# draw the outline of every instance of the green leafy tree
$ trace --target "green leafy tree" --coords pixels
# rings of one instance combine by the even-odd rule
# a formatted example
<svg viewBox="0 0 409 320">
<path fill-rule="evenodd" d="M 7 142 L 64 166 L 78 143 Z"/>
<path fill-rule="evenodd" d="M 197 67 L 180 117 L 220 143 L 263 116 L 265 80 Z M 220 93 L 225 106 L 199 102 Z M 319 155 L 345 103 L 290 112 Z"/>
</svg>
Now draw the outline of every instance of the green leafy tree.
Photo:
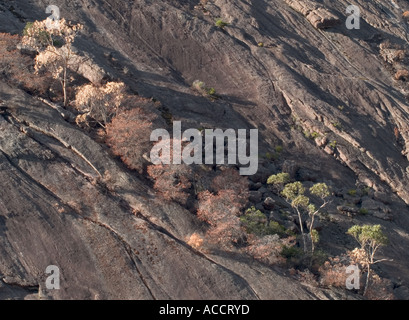
<svg viewBox="0 0 409 320">
<path fill-rule="evenodd" d="M 388 244 L 388 238 L 383 232 L 380 225 L 362 225 L 364 226 L 355 225 L 349 229 L 347 233 L 355 238 L 360 245 L 363 252 L 364 252 L 365 256 L 363 263 L 366 264 L 367 269 L 367 273 L 366 282 L 363 295 L 365 295 L 369 284 L 371 266 L 377 263 L 384 261 L 391 261 L 388 259 L 383 259 L 375 260 L 375 254 L 379 248 Z"/>
<path fill-rule="evenodd" d="M 306 209 L 309 204 L 309 198 L 304 195 L 305 189 L 301 182 L 288 183 L 290 184 L 285 185 L 284 189 L 281 193 L 287 201 L 296 212 L 298 216 L 300 229 L 303 243 L 304 252 L 308 251 L 307 250 L 306 239 L 302 219 L 302 208 Z"/>
<path fill-rule="evenodd" d="M 281 194 L 291 206 L 297 215 L 302 239 L 304 252 L 307 252 L 307 235 L 304 230 L 303 219 L 302 220 L 304 214 L 308 214 L 311 220 L 309 226 L 309 237 L 311 244 L 311 253 L 313 254 L 315 250 L 315 245 L 319 240 L 318 232 L 314 228 L 314 224 L 316 216 L 324 207 L 330 203 L 329 199 L 330 193 L 329 187 L 324 183 L 319 183 L 315 184 L 308 190 L 311 195 L 319 199 L 322 202 L 318 208 L 312 203 L 310 198 L 305 195 L 306 190 L 301 182 L 297 182 L 289 183 L 290 177 L 288 173 L 278 173 L 280 174 L 273 175 L 268 178 L 267 183 L 273 185 L 278 190 L 282 189 Z"/>
<path fill-rule="evenodd" d="M 247 209 L 245 213 L 240 218 L 241 223 L 244 227 L 247 233 L 257 235 L 255 236 L 262 237 L 268 235 L 272 235 L 276 234 L 282 237 L 287 235 L 285 227 L 281 225 L 275 221 L 268 221 L 266 215 L 259 210 L 254 207 L 250 207 L 252 208 Z"/>
<path fill-rule="evenodd" d="M 324 183 L 317 183 L 312 186 L 309 190 L 310 193 L 320 199 L 322 203 L 318 209 L 314 204 L 308 204 L 307 211 L 310 217 L 311 221 L 309 226 L 309 230 L 311 241 L 311 247 L 312 253 L 314 253 L 315 247 L 315 243 L 318 243 L 319 239 L 318 232 L 314 228 L 315 217 L 320 211 L 322 209 L 330 203 L 328 199 L 330 195 L 330 191 L 328 186 Z"/>
<path fill-rule="evenodd" d="M 275 189 L 276 192 L 281 192 L 284 186 L 284 185 L 290 182 L 290 175 L 287 173 L 282 172 L 275 175 L 271 175 L 267 180 L 267 184 L 272 185 Z"/>
</svg>

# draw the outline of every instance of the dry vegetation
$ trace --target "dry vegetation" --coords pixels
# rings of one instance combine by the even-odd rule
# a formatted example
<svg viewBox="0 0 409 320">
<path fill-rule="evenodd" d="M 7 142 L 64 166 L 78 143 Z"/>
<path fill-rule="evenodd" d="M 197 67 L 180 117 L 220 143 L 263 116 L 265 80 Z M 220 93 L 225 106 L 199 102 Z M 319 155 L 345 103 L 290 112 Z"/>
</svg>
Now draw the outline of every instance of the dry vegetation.
<svg viewBox="0 0 409 320">
<path fill-rule="evenodd" d="M 143 155 L 149 151 L 150 147 L 150 137 L 147 133 L 152 131 L 152 122 L 156 116 L 141 108 L 135 107 L 133 109 L 119 113 L 106 127 L 107 143 L 112 149 L 113 153 L 121 158 L 124 163 L 131 169 L 137 170 L 142 173 L 144 169 L 144 162 Z"/>
<path fill-rule="evenodd" d="M 180 165 L 173 164 L 165 165 L 152 165 L 148 166 L 147 170 L 149 175 L 154 182 L 153 188 L 165 199 L 169 201 L 175 201 L 185 206 L 189 196 L 189 191 L 192 185 L 191 181 L 192 179 L 192 169 L 188 166 L 184 164 Z"/>
<path fill-rule="evenodd" d="M 85 113 L 92 119 L 104 128 L 118 112 L 123 102 L 125 95 L 125 84 L 121 82 L 108 82 L 107 84 L 98 87 L 92 84 L 86 84 L 80 87 L 77 91 L 75 103 L 76 108 L 83 113 Z"/>
<path fill-rule="evenodd" d="M 7 33 L 0 33 L 0 73 L 3 79 L 12 85 L 20 88 L 30 93 L 44 97 L 49 97 L 50 92 L 49 92 L 52 87 L 52 79 L 51 74 L 38 75 L 34 74 L 34 64 L 33 56 L 29 53 L 25 54 L 21 51 L 17 49 L 17 45 L 21 42 L 21 37 L 17 35 L 11 35 Z"/>
<path fill-rule="evenodd" d="M 228 248 L 234 243 L 238 243 L 244 236 L 244 232 L 240 222 L 239 216 L 247 203 L 248 199 L 248 185 L 247 178 L 240 176 L 237 170 L 229 168 L 221 172 L 213 181 L 214 194 L 208 190 L 198 193 L 198 209 L 197 214 L 199 219 L 206 222 L 210 227 L 206 234 L 206 238 L 210 243 L 219 244 Z"/>
</svg>

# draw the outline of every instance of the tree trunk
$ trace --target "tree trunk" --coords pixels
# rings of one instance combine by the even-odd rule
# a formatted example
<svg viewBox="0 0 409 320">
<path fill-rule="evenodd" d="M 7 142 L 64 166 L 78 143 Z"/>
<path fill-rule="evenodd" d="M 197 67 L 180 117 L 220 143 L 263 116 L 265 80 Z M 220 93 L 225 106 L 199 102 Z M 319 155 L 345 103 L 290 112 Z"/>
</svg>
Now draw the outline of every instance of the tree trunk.
<svg viewBox="0 0 409 320">
<path fill-rule="evenodd" d="M 67 105 L 67 89 L 66 87 L 67 69 L 68 68 L 64 67 L 63 82 L 62 81 L 63 91 L 63 99 L 64 107 L 68 106 Z"/>
<path fill-rule="evenodd" d="M 368 262 L 367 266 L 367 270 L 368 269 L 366 281 L 364 290 L 363 295 L 364 296 L 365 296 L 368 288 L 370 276 L 370 265 Z"/>
<path fill-rule="evenodd" d="M 312 238 L 311 234 L 310 232 L 311 242 L 311 253 L 314 254 L 315 246 L 314 242 Z"/>
<path fill-rule="evenodd" d="M 312 236 L 312 232 L 314 224 L 315 216 L 315 214 L 312 214 L 311 217 L 311 224 L 309 229 L 311 241 L 311 251 L 313 255 L 314 253 L 315 247 L 314 240 Z"/>
<path fill-rule="evenodd" d="M 300 229 L 302 237 L 303 243 L 304 252 L 307 252 L 307 250 L 305 238 L 303 226 L 301 215 L 301 214 L 297 207 L 296 210 L 298 215 L 300 228 Z"/>
</svg>

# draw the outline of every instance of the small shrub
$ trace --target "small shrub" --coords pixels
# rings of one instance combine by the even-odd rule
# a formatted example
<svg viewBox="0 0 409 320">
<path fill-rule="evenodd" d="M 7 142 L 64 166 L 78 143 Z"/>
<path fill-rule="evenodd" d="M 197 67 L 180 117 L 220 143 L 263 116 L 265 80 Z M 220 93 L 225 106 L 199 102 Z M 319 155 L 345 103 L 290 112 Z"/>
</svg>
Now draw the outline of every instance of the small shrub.
<svg viewBox="0 0 409 320">
<path fill-rule="evenodd" d="M 301 256 L 302 256 L 303 252 L 300 248 L 293 246 L 285 246 L 287 245 L 283 246 L 280 254 L 285 258 L 288 259 L 297 258 Z"/>
<path fill-rule="evenodd" d="M 207 94 L 211 96 L 214 96 L 216 94 L 216 90 L 213 88 L 208 88 L 207 90 Z"/>
<path fill-rule="evenodd" d="M 320 137 L 320 134 L 319 133 L 314 131 L 315 132 L 304 131 L 304 136 L 309 139 L 313 139 L 314 140 Z"/>
<path fill-rule="evenodd" d="M 251 239 L 249 245 L 245 251 L 250 255 L 254 257 L 255 259 L 270 265 L 281 264 L 285 263 L 285 258 L 281 254 L 283 246 L 289 245 L 290 240 L 286 239 L 281 239 L 276 235 L 268 235 L 261 238 L 255 238 Z"/>
<path fill-rule="evenodd" d="M 347 191 L 348 195 L 349 195 L 353 197 L 355 197 L 357 194 L 357 190 L 355 189 L 350 189 L 349 191 L 348 189 L 348 193 Z"/>
<path fill-rule="evenodd" d="M 191 246 L 193 248 L 197 250 L 200 250 L 204 241 L 204 240 L 199 234 L 195 233 L 193 233 L 189 238 L 187 241 L 187 244 Z"/>
<path fill-rule="evenodd" d="M 278 160 L 277 159 L 277 157 L 275 153 L 266 152 L 265 154 L 265 158 L 270 161 Z"/>
<path fill-rule="evenodd" d="M 402 49 L 398 50 L 394 53 L 393 60 L 397 62 L 399 62 L 403 60 L 405 58 L 406 54 L 405 50 L 400 50 Z"/>
<path fill-rule="evenodd" d="M 281 153 L 283 152 L 283 146 L 276 146 L 275 148 L 275 152 L 280 154 Z"/>
<path fill-rule="evenodd" d="M 223 29 L 227 26 L 230 25 L 226 22 L 225 22 L 220 18 L 216 20 L 215 24 L 218 28 Z"/>
<path fill-rule="evenodd" d="M 409 71 L 404 69 L 401 69 L 397 71 L 394 76 L 395 80 L 400 81 L 408 81 L 409 79 Z"/>
<path fill-rule="evenodd" d="M 244 215 L 240 217 L 240 220 L 245 229 L 247 233 L 256 235 L 257 236 L 263 236 L 269 234 L 267 228 L 267 218 L 264 213 L 263 214 L 260 210 L 256 210 L 254 206 L 246 211 Z"/>
<path fill-rule="evenodd" d="M 24 36 L 28 36 L 29 34 L 28 30 L 29 31 L 32 28 L 34 23 L 32 22 L 27 22 L 22 32 L 23 37 Z"/>
<path fill-rule="evenodd" d="M 270 176 L 267 180 L 267 184 L 278 185 L 283 185 L 289 182 L 290 182 L 290 175 L 287 173 L 283 173 L 285 172 Z"/>
<path fill-rule="evenodd" d="M 295 276 L 297 280 L 310 286 L 317 287 L 318 287 L 318 283 L 316 279 L 316 275 L 313 273 L 308 269 L 304 269 L 303 271 L 299 270 L 296 270 L 296 274 Z"/>
<path fill-rule="evenodd" d="M 369 213 L 368 209 L 364 208 L 362 208 L 359 210 L 359 214 L 363 215 L 367 215 Z"/>
<path fill-rule="evenodd" d="M 366 186 L 362 188 L 361 187 L 361 192 L 362 196 L 368 196 L 370 191 L 371 191 L 371 187 L 367 186 Z"/>
<path fill-rule="evenodd" d="M 192 85 L 193 88 L 203 95 L 203 96 L 212 98 L 213 99 L 217 99 L 216 90 L 213 88 L 208 88 L 204 82 L 199 80 L 195 80 Z"/>
<path fill-rule="evenodd" d="M 247 233 L 255 235 L 261 237 L 268 235 L 272 235 L 276 234 L 281 237 L 287 235 L 285 227 L 281 225 L 275 221 L 270 221 L 268 224 L 268 220 L 265 214 L 258 210 L 254 206 L 246 211 L 244 215 L 240 217 L 240 220 L 245 229 Z"/>
<path fill-rule="evenodd" d="M 346 268 L 353 263 L 348 255 L 343 255 L 335 257 L 331 257 L 320 267 L 318 271 L 320 275 L 320 284 L 325 287 L 331 287 L 345 288 L 346 282 L 348 275 L 346 271 Z"/>
<path fill-rule="evenodd" d="M 325 251 L 321 250 L 316 250 L 312 255 L 310 264 L 314 269 L 318 271 L 319 267 L 321 267 L 325 262 L 328 258 L 328 254 Z"/>
<path fill-rule="evenodd" d="M 334 140 L 329 143 L 330 148 L 335 149 L 337 146 L 337 141 Z"/>
<path fill-rule="evenodd" d="M 281 237 L 283 237 L 287 235 L 291 235 L 291 232 L 288 230 L 282 225 L 275 221 L 270 221 L 269 226 L 268 224 L 268 229 L 271 235 L 272 234 L 276 234 L 280 236 Z"/>
<path fill-rule="evenodd" d="M 248 202 L 249 193 L 248 188 L 248 179 L 239 175 L 238 171 L 232 168 L 224 169 L 217 177 L 213 179 L 213 186 L 214 194 L 207 190 L 198 193 L 198 206 L 197 215 L 199 219 L 208 223 L 210 227 L 206 234 L 206 238 L 209 243 L 217 244 L 226 248 L 230 248 L 233 243 L 237 243 L 244 238 L 244 231 L 241 224 L 239 216 L 242 210 Z"/>
<path fill-rule="evenodd" d="M 311 135 L 312 139 L 316 139 L 320 137 L 320 134 L 319 133 L 314 131 Z"/>
<path fill-rule="evenodd" d="M 265 155 L 265 158 L 271 161 L 274 161 L 279 159 L 281 154 L 283 151 L 283 147 L 281 146 L 277 146 L 274 148 L 274 152 L 270 153 L 271 152 L 267 152 Z"/>
<path fill-rule="evenodd" d="M 199 80 L 195 80 L 192 85 L 194 89 L 198 90 L 196 91 L 201 91 L 205 90 L 206 86 L 205 83 Z"/>
<path fill-rule="evenodd" d="M 263 158 L 269 161 L 276 161 L 278 159 L 278 155 L 274 152 L 273 153 L 267 152 L 263 155 L 265 156 L 262 156 Z"/>
<path fill-rule="evenodd" d="M 371 279 L 371 286 L 369 286 L 366 292 L 366 298 L 370 300 L 395 300 L 396 298 L 393 292 L 394 290 L 394 286 L 391 280 L 382 278 L 380 277 L 376 274 L 372 274 Z"/>
<path fill-rule="evenodd" d="M 342 128 L 342 126 L 340 122 L 336 121 L 335 121 L 333 122 L 332 123 L 333 127 L 334 127 L 341 130 Z"/>
</svg>

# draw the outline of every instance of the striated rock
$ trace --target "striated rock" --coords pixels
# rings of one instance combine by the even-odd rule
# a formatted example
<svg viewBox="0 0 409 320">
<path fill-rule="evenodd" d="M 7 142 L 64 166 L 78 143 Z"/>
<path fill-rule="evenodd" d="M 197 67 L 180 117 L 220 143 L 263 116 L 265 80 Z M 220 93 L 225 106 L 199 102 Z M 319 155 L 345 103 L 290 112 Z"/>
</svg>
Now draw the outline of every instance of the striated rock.
<svg viewBox="0 0 409 320">
<path fill-rule="evenodd" d="M 196 227 L 191 214 L 183 208 L 152 198 L 146 185 L 119 167 L 100 146 L 83 133 L 64 120 L 55 109 L 41 103 L 19 90 L 12 89 L 0 81 L 0 99 L 8 98 L 8 104 L 13 106 L 10 112 L 14 118 L 29 126 L 24 132 L 0 115 L 0 181 L 7 182 L 7 187 L 0 189 L 0 226 L 2 231 L 0 245 L 3 250 L 0 260 L 0 272 L 4 284 L 0 281 L 0 297 L 6 298 L 81 299 L 159 299 L 180 298 L 212 299 L 223 298 L 226 294 L 232 298 L 243 299 L 274 298 L 272 291 L 261 289 L 261 283 L 253 283 L 260 295 L 255 295 L 248 283 L 254 281 L 246 266 L 238 264 L 232 266 L 233 271 L 223 266 L 225 261 L 222 257 L 215 262 L 181 243 Z M 45 286 L 45 270 L 48 265 L 55 265 L 60 268 L 63 278 L 61 290 L 48 290 Z M 91 182 L 108 170 L 114 179 L 115 195 L 100 188 L 98 183 Z M 291 288 L 287 293 L 280 291 L 276 297 L 290 297 L 295 288 L 289 280 L 277 275 L 275 285 L 283 279 L 282 287 Z M 298 298 L 311 298 L 307 291 L 296 289 Z M 246 272 L 245 278 L 239 275 L 239 269 Z M 179 283 L 190 283 L 181 287 Z"/>
<path fill-rule="evenodd" d="M 349 217 L 357 215 L 359 213 L 359 209 L 353 207 L 347 206 L 337 206 L 337 210 L 342 214 L 347 215 Z"/>
<path fill-rule="evenodd" d="M 387 206 L 381 202 L 374 200 L 370 198 L 364 198 L 362 201 L 362 202 L 361 206 L 369 210 L 376 211 L 381 211 L 385 213 L 390 213 L 391 211 L 391 209 Z"/>
<path fill-rule="evenodd" d="M 255 183 L 251 181 L 250 182 L 249 184 L 250 190 L 256 191 L 258 190 L 262 187 L 262 183 L 260 182 Z"/>
<path fill-rule="evenodd" d="M 386 205 L 390 205 L 391 203 L 391 197 L 387 193 L 380 191 L 375 191 L 374 194 L 374 199 L 381 202 Z"/>
<path fill-rule="evenodd" d="M 257 190 L 263 194 L 263 196 L 266 194 L 270 193 L 270 192 L 267 188 L 263 187 L 262 187 L 259 189 Z"/>
<path fill-rule="evenodd" d="M 324 29 L 332 27 L 337 25 L 341 23 L 340 19 L 328 9 L 317 3 L 313 1 L 297 0 L 286 0 L 290 7 L 304 15 L 307 19 L 315 28 L 320 29 Z"/>
<path fill-rule="evenodd" d="M 91 82 L 95 85 L 100 85 L 107 81 L 111 76 L 101 67 L 95 62 L 95 60 L 91 54 L 87 54 L 81 53 L 83 54 L 78 56 L 77 60 L 73 59 L 74 61 L 71 63 L 76 67 L 74 71 L 78 73 Z M 77 51 L 79 49 L 73 48 Z"/>
<path fill-rule="evenodd" d="M 386 205 L 381 202 L 369 198 L 365 198 L 362 202 L 361 207 L 368 211 L 374 216 L 380 219 L 386 220 L 388 221 L 392 220 L 392 218 L 391 209 Z"/>
<path fill-rule="evenodd" d="M 250 191 L 249 194 L 249 201 L 256 204 L 257 203 L 261 202 L 262 198 L 262 193 L 259 191 Z"/>
</svg>

